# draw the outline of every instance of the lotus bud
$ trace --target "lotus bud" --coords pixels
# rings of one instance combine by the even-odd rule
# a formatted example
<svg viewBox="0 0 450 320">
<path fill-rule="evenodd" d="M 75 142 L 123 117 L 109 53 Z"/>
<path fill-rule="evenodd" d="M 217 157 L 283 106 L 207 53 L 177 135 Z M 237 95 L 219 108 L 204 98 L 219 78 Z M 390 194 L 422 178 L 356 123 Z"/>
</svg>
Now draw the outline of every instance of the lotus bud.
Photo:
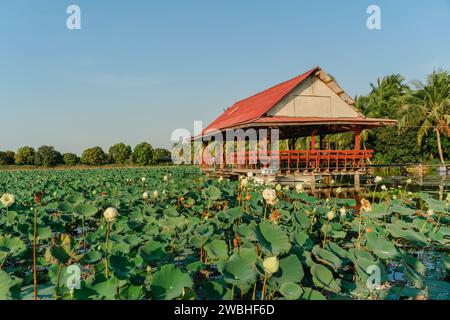
<svg viewBox="0 0 450 320">
<path fill-rule="evenodd" d="M 103 215 L 105 219 L 108 223 L 114 222 L 116 218 L 117 218 L 119 213 L 118 213 L 117 209 L 111 207 L 107 209 L 106 209 Z"/>
<path fill-rule="evenodd" d="M 144 192 L 142 196 L 144 200 L 148 200 L 149 198 L 149 193 L 148 192 Z"/>
<path fill-rule="evenodd" d="M 339 186 L 336 190 L 336 194 L 338 194 L 342 193 L 342 188 L 340 187 Z"/>
<path fill-rule="evenodd" d="M 335 184 L 335 180 L 333 178 L 332 180 L 331 178 L 330 185 L 334 185 Z"/>
<path fill-rule="evenodd" d="M 291 188 L 287 185 L 283 187 L 284 192 L 285 191 L 289 191 L 290 189 Z"/>
<path fill-rule="evenodd" d="M 146 182 L 146 177 L 142 177 L 141 180 L 143 183 Z"/>
<path fill-rule="evenodd" d="M 279 192 L 283 189 L 282 188 L 281 184 L 277 184 L 275 188 L 277 192 Z"/>
<path fill-rule="evenodd" d="M 248 183 L 248 179 L 247 178 L 243 178 L 240 183 L 241 188 L 243 188 L 247 187 Z"/>
<path fill-rule="evenodd" d="M 334 219 L 335 215 L 334 211 L 329 211 L 327 214 L 327 219 L 331 221 L 332 220 Z"/>
<path fill-rule="evenodd" d="M 163 178 L 163 181 L 167 182 L 169 180 L 169 176 L 167 175 L 166 174 Z"/>
<path fill-rule="evenodd" d="M 153 194 L 153 198 L 157 199 L 159 196 L 159 195 L 158 191 L 154 191 Z"/>
<path fill-rule="evenodd" d="M 410 178 L 409 177 L 406 181 L 407 184 L 411 184 L 412 183 L 412 179 Z"/>
<path fill-rule="evenodd" d="M 223 180 L 223 178 L 221 175 L 218 179 L 218 181 L 220 184 Z"/>
<path fill-rule="evenodd" d="M 277 257 L 269 257 L 264 260 L 263 265 L 264 269 L 266 273 L 271 274 L 276 273 L 279 269 L 279 261 Z"/>
</svg>

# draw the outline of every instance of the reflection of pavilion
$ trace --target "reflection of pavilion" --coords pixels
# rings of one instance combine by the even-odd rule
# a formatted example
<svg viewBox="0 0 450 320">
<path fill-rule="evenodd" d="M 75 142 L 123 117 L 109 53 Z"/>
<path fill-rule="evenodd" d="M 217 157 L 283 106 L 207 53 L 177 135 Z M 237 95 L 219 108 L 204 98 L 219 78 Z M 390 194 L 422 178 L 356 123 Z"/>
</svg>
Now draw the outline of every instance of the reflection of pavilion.
<svg viewBox="0 0 450 320">
<path fill-rule="evenodd" d="M 360 145 L 360 134 L 363 129 L 382 127 L 396 124 L 396 120 L 367 118 L 354 108 L 355 101 L 343 91 L 333 78 L 317 67 L 306 73 L 268 89 L 234 104 L 204 130 L 196 139 L 211 140 L 211 135 L 220 133 L 222 139 L 226 141 L 226 135 L 230 130 L 245 129 L 278 129 L 279 139 L 288 139 L 288 150 L 269 151 L 268 154 L 279 164 L 276 168 L 276 175 L 281 176 L 299 175 L 304 176 L 366 173 L 366 162 L 373 156 L 373 150 L 361 150 Z M 203 157 L 200 162 L 202 170 L 226 174 L 243 173 L 250 171 L 259 172 L 267 166 L 258 152 L 247 148 L 240 151 L 235 146 L 235 138 L 226 144 L 231 143 L 235 151 L 231 156 L 225 152 L 214 154 L 215 160 L 218 156 L 224 159 L 224 164 L 208 164 L 210 159 Z M 353 147 L 345 150 L 330 150 L 324 147 L 324 135 L 354 131 L 354 140 Z M 310 137 L 310 147 L 304 150 L 295 150 L 295 140 L 301 137 Z"/>
</svg>

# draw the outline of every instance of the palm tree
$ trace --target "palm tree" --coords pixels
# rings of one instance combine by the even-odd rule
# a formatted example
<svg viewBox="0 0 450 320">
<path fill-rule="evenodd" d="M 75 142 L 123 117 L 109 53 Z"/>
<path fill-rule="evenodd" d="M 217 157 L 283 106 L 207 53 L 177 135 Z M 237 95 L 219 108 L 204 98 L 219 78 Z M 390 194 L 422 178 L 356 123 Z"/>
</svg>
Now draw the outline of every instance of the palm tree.
<svg viewBox="0 0 450 320">
<path fill-rule="evenodd" d="M 369 95 L 364 97 L 357 97 L 356 102 L 356 108 L 362 111 L 367 116 L 373 118 L 395 117 L 401 100 L 401 96 L 408 92 L 409 88 L 402 76 L 398 74 L 393 74 L 378 79 L 376 84 L 371 83 L 371 91 Z"/>
<path fill-rule="evenodd" d="M 419 82 L 414 83 L 415 90 L 410 92 L 403 97 L 400 111 L 401 117 L 399 124 L 400 131 L 405 131 L 408 127 L 415 126 L 419 127 L 417 135 L 418 144 L 421 145 L 423 138 L 433 131 L 435 135 L 438 148 L 439 156 L 441 163 L 445 165 L 441 142 L 441 134 L 450 136 L 450 74 L 446 71 L 434 71 L 428 76 L 426 84 Z"/>
</svg>

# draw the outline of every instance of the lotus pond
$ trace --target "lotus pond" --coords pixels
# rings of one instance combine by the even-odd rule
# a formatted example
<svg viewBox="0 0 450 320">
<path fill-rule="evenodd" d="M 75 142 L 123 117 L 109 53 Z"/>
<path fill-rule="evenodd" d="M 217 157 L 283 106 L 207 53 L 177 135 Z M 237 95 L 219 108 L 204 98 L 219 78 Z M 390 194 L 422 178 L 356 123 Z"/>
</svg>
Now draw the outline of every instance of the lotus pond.
<svg viewBox="0 0 450 320">
<path fill-rule="evenodd" d="M 320 199 L 303 192 L 301 186 L 291 189 L 256 184 L 251 177 L 235 181 L 205 177 L 196 167 L 164 167 L 147 169 L 124 169 L 59 171 L 0 172 L 0 195 L 7 194 L 2 198 L 0 221 L 0 299 L 109 299 L 252 300 L 391 299 L 450 299 L 450 257 L 449 198 L 439 201 L 425 192 L 411 193 L 407 184 L 400 187 L 362 194 L 360 200 L 342 198 L 339 189 L 330 198 Z"/>
</svg>

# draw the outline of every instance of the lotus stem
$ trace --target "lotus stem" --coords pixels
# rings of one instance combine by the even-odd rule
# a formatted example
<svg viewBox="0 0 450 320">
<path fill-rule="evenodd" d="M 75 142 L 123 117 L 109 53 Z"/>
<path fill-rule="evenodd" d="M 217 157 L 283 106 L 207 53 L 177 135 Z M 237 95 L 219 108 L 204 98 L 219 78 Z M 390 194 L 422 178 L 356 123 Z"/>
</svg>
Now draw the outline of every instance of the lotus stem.
<svg viewBox="0 0 450 320">
<path fill-rule="evenodd" d="M 263 285 L 261 297 L 261 300 L 264 300 L 265 298 L 266 286 L 268 277 L 268 273 L 266 271 L 265 273 Z"/>
<path fill-rule="evenodd" d="M 7 206 L 6 211 L 6 223 L 8 227 L 10 223 L 9 218 L 9 209 Z"/>
<path fill-rule="evenodd" d="M 111 224 L 112 223 L 108 222 L 107 227 L 106 239 L 105 248 L 105 275 L 108 280 L 109 277 L 109 261 L 108 252 L 109 246 L 110 228 Z"/>
<path fill-rule="evenodd" d="M 37 299 L 37 254 L 36 250 L 37 244 L 37 217 L 38 211 L 37 204 L 34 209 L 34 227 L 33 248 L 33 283 L 34 289 L 33 293 L 35 302 Z"/>
<path fill-rule="evenodd" d="M 252 300 L 252 301 L 256 300 L 256 292 L 257 284 L 256 281 L 253 287 Z"/>
<path fill-rule="evenodd" d="M 264 223 L 266 221 L 267 209 L 267 203 L 265 203 L 264 210 Z"/>
</svg>

